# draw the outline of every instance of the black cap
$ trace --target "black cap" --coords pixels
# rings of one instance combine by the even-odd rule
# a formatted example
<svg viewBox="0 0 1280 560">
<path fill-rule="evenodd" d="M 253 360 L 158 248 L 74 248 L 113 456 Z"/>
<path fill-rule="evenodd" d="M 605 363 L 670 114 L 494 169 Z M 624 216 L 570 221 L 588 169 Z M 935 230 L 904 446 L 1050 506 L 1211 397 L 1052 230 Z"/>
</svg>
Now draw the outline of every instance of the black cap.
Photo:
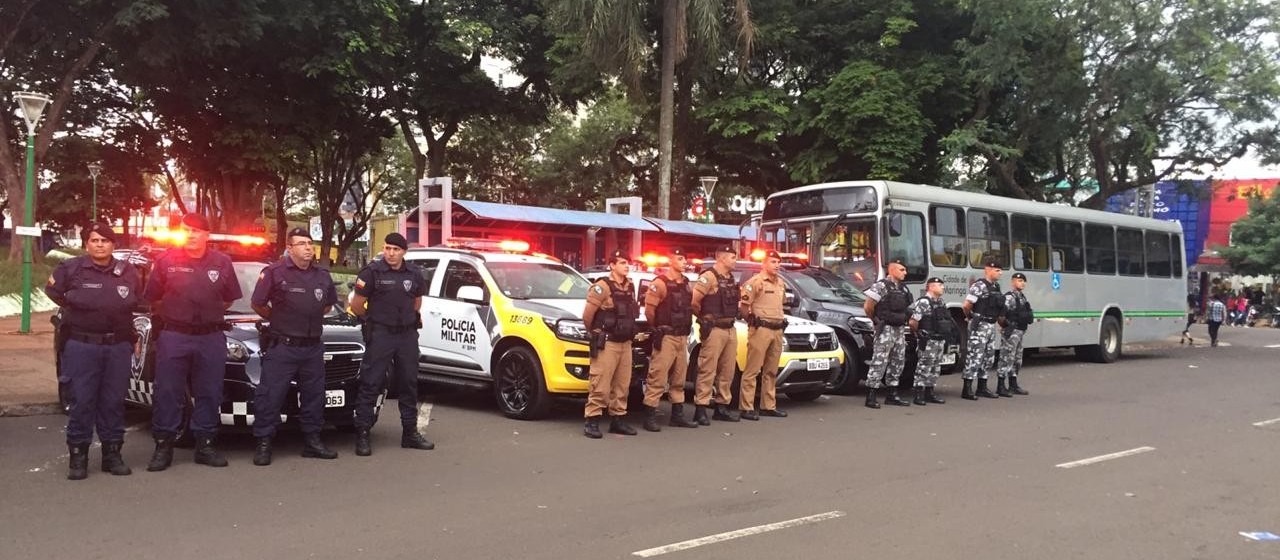
<svg viewBox="0 0 1280 560">
<path fill-rule="evenodd" d="M 610 254 L 609 264 L 615 264 L 619 258 L 629 262 L 633 259 L 627 255 L 627 253 L 621 250 L 616 250 Z"/>
<path fill-rule="evenodd" d="M 895 258 L 890 260 L 889 260 L 886 266 L 890 264 L 895 264 L 900 265 L 904 267 L 906 267 L 906 265 L 902 258 Z"/>
<path fill-rule="evenodd" d="M 680 248 L 674 248 L 669 251 L 669 256 L 686 256 L 686 253 Z"/>
<path fill-rule="evenodd" d="M 991 256 L 987 256 L 983 260 L 984 267 L 1003 268 L 1003 267 L 998 258 Z"/>
<path fill-rule="evenodd" d="M 184 215 L 181 221 L 183 225 L 187 226 L 188 228 L 207 232 L 211 230 L 210 224 L 207 218 L 202 215 L 194 213 L 189 213 Z"/>
<path fill-rule="evenodd" d="M 398 232 L 393 232 L 384 237 L 384 244 L 390 245 L 398 247 L 403 250 L 407 250 L 408 246 L 406 238 Z"/>
<path fill-rule="evenodd" d="M 937 283 L 939 284 L 943 284 L 944 282 L 941 278 L 937 277 L 931 277 L 926 280 L 926 285 L 931 284 Z"/>
<path fill-rule="evenodd" d="M 1026 276 L 1022 273 L 1019 272 L 1012 275 L 1012 279 L 1015 280 L 1026 280 Z"/>
<path fill-rule="evenodd" d="M 724 245 L 717 248 L 716 253 L 730 253 L 737 254 L 737 252 L 732 246 L 728 245 Z"/>
<path fill-rule="evenodd" d="M 82 232 L 83 240 L 87 243 L 91 234 L 96 233 L 114 244 L 117 240 L 117 235 L 108 224 L 99 222 L 91 224 Z"/>
<path fill-rule="evenodd" d="M 307 228 L 296 227 L 288 231 L 286 238 L 287 239 L 294 237 L 304 237 L 308 239 L 313 239 Z"/>
</svg>

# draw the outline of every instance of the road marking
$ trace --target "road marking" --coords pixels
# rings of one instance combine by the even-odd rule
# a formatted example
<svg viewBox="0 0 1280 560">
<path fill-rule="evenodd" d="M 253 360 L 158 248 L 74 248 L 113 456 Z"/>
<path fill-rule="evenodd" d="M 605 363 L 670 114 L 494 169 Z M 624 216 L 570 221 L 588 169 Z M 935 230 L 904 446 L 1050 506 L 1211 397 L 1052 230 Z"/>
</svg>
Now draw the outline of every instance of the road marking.
<svg viewBox="0 0 1280 560">
<path fill-rule="evenodd" d="M 1270 345 L 1263 346 L 1266 348 L 1280 348 L 1280 344 L 1272 344 Z"/>
<path fill-rule="evenodd" d="M 1154 447 L 1145 446 L 1128 450 L 1084 459 L 1055 465 L 1058 468 L 1068 469 L 1076 467 L 1089 465 L 1105 461 L 1139 454 L 1155 450 Z"/>
<path fill-rule="evenodd" d="M 1256 427 L 1262 427 L 1276 423 L 1280 423 L 1280 418 L 1276 418 L 1274 419 L 1266 420 L 1253 423 L 1252 425 Z"/>
<path fill-rule="evenodd" d="M 756 526 L 712 535 L 634 552 L 632 556 L 645 557 L 651 557 L 717 543 L 748 536 L 830 520 L 845 516 L 845 512 L 837 510 L 775 523 Z"/>
<path fill-rule="evenodd" d="M 430 403 L 419 403 L 418 408 L 417 427 L 420 432 L 424 430 L 428 427 L 430 420 L 430 414 L 433 405 Z"/>
</svg>

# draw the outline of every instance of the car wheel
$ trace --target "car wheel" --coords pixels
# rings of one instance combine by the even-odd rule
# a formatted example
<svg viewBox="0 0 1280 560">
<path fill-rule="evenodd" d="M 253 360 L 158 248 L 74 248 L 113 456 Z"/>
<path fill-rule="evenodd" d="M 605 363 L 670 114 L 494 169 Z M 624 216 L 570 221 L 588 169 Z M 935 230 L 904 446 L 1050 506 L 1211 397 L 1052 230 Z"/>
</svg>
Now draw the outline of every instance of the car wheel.
<svg viewBox="0 0 1280 560">
<path fill-rule="evenodd" d="M 786 396 L 791 400 L 799 402 L 810 402 L 819 398 L 825 392 L 822 390 L 811 390 L 807 391 L 786 392 Z"/>
<path fill-rule="evenodd" d="M 1122 353 L 1122 330 L 1119 320 L 1113 316 L 1105 316 L 1102 321 L 1099 338 L 1099 344 L 1078 346 L 1074 349 L 1078 358 L 1098 363 L 1112 363 L 1119 359 Z"/>
<path fill-rule="evenodd" d="M 851 339 L 841 338 L 840 343 L 845 356 L 845 360 L 840 372 L 832 383 L 829 392 L 840 395 L 851 395 L 858 389 L 859 381 L 866 375 L 861 361 L 858 357 L 857 346 Z"/>
<path fill-rule="evenodd" d="M 551 403 L 551 395 L 546 391 L 542 368 L 533 350 L 523 346 L 515 346 L 506 350 L 498 360 L 494 380 L 495 399 L 503 414 L 514 419 L 529 420 L 543 418 L 548 414 Z"/>
</svg>

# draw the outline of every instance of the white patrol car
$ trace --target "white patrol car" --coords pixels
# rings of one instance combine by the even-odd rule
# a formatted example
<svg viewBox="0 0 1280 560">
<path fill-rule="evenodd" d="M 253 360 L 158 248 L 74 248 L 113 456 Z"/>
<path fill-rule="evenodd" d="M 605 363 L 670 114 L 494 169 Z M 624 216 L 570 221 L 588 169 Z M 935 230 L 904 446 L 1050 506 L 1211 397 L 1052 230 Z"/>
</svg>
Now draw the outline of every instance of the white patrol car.
<svg viewBox="0 0 1280 560">
<path fill-rule="evenodd" d="M 494 250 L 479 250 L 487 245 L 477 242 L 465 242 L 456 247 L 411 248 L 404 257 L 421 268 L 428 289 L 421 310 L 423 327 L 419 332 L 419 373 L 423 379 L 467 386 L 492 387 L 497 404 L 505 415 L 519 419 L 536 419 L 547 415 L 554 395 L 585 395 L 588 389 L 589 353 L 587 331 L 581 320 L 589 284 L 583 276 L 553 258 L 505 251 L 523 250 L 505 242 Z"/>
<path fill-rule="evenodd" d="M 788 316 L 779 363 L 776 391 L 798 401 L 811 401 L 821 397 L 828 384 L 840 373 L 845 355 L 832 327 L 794 316 Z M 697 376 L 697 355 L 700 345 L 699 328 L 696 321 L 687 343 L 691 355 L 687 383 L 687 389 L 692 388 Z M 644 297 L 656 276 L 654 272 L 633 271 L 628 276 L 637 291 L 636 296 L 643 314 Z M 736 360 L 738 376 L 746 366 L 748 325 L 739 319 L 735 324 L 739 342 Z M 608 276 L 609 272 L 591 272 L 586 275 L 593 282 Z M 692 273 L 685 273 L 692 282 L 698 277 Z"/>
</svg>

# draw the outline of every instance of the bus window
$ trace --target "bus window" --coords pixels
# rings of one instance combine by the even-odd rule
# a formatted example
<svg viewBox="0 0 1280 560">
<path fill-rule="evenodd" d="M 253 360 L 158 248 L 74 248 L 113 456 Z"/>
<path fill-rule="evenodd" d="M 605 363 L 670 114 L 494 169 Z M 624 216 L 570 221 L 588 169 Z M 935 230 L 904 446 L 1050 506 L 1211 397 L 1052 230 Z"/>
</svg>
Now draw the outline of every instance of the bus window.
<svg viewBox="0 0 1280 560">
<path fill-rule="evenodd" d="M 1149 231 L 1145 233 L 1146 241 L 1146 249 L 1145 258 L 1147 265 L 1147 276 L 1167 278 L 1171 276 L 1170 255 L 1171 255 L 1169 234 L 1161 232 Z"/>
<path fill-rule="evenodd" d="M 975 210 L 971 209 L 967 214 L 967 226 L 969 237 L 969 263 L 975 268 L 982 268 L 984 258 L 994 258 L 1004 266 L 1008 267 L 1009 258 L 1008 241 L 1008 219 L 1007 214 Z"/>
<path fill-rule="evenodd" d="M 1038 270 L 1042 271 L 1048 269 L 1048 235 L 1044 218 L 1021 215 L 1013 215 L 1011 219 L 1011 227 L 1013 246 L 1013 254 L 1012 267 L 1021 270 Z"/>
<path fill-rule="evenodd" d="M 1171 234 L 1171 253 L 1173 277 L 1181 277 L 1183 274 L 1183 250 L 1181 236 L 1178 234 Z"/>
<path fill-rule="evenodd" d="M 965 234 L 963 210 L 958 208 L 939 206 L 932 206 L 929 211 L 930 247 L 930 261 L 935 266 L 943 266 L 962 267 L 967 265 L 965 246 L 966 241 Z"/>
<path fill-rule="evenodd" d="M 1116 231 L 1116 237 L 1118 268 L 1119 274 L 1133 276 L 1141 276 L 1145 274 L 1144 257 L 1144 247 L 1143 232 L 1139 230 L 1119 228 Z"/>
<path fill-rule="evenodd" d="M 895 259 L 901 259 L 907 268 L 907 274 L 906 281 L 922 281 L 928 276 L 928 265 L 925 259 L 925 249 L 924 220 L 922 215 L 916 213 L 898 212 L 891 212 L 886 218 L 888 235 L 886 246 L 886 262 Z"/>
<path fill-rule="evenodd" d="M 1115 274 L 1116 268 L 1115 233 L 1113 226 L 1091 224 L 1086 226 L 1085 231 L 1087 270 L 1089 274 Z"/>
<path fill-rule="evenodd" d="M 845 278 L 860 289 L 864 289 L 878 279 L 880 268 L 877 257 L 876 223 L 874 218 L 847 219 L 830 228 L 817 248 L 816 255 L 811 255 L 811 263 L 831 271 Z"/>
<path fill-rule="evenodd" d="M 1078 222 L 1072 222 L 1057 220 L 1050 220 L 1050 240 L 1053 258 L 1052 268 L 1053 272 L 1079 273 L 1084 272 L 1084 260 L 1083 251 L 1084 243 L 1082 227 Z"/>
</svg>

